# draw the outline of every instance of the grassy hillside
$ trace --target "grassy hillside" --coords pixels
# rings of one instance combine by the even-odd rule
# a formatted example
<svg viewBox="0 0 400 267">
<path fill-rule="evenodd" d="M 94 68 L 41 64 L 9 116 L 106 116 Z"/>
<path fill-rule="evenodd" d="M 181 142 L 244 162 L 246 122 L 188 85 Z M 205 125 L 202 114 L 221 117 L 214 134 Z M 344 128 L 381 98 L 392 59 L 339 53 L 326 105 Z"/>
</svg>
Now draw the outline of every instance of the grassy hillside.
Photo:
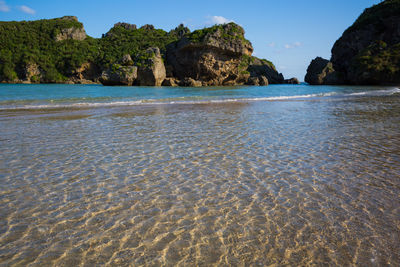
<svg viewBox="0 0 400 267">
<path fill-rule="evenodd" d="M 58 18 L 56 19 L 32 21 L 12 22 L 0 22 L 0 81 L 12 81 L 18 79 L 23 79 L 25 66 L 31 63 L 37 64 L 43 73 L 42 81 L 49 82 L 64 82 L 72 72 L 86 62 L 91 62 L 101 67 L 104 67 L 119 60 L 125 54 L 136 54 L 150 47 L 155 46 L 159 47 L 163 54 L 167 44 L 177 40 L 182 31 L 188 28 L 177 28 L 169 33 L 163 30 L 157 29 L 127 29 L 121 26 L 115 26 L 105 35 L 98 39 L 89 37 L 81 41 L 72 39 L 60 41 L 56 41 L 56 36 L 64 29 L 73 28 L 82 29 L 82 23 L 69 19 Z"/>
</svg>

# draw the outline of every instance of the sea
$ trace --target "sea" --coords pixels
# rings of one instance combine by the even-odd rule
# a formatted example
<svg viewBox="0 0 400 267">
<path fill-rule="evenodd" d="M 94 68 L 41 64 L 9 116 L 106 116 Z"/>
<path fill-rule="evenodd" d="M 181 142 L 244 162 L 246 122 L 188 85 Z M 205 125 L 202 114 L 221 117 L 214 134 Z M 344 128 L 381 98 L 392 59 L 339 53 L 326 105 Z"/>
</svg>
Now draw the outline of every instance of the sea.
<svg viewBox="0 0 400 267">
<path fill-rule="evenodd" d="M 50 84 L 26 85 L 0 84 L 0 266 L 298 266 L 400 266 L 400 91 L 399 87 L 347 86 L 272 85 L 263 87 L 107 87 L 99 85 L 72 85 Z"/>
</svg>

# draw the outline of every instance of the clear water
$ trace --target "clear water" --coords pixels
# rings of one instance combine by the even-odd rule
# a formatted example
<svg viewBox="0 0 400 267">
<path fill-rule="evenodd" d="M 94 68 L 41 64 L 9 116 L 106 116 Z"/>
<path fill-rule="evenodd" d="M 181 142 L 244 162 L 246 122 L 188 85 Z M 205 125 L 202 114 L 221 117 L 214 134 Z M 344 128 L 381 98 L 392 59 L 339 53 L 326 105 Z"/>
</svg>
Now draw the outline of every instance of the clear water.
<svg viewBox="0 0 400 267">
<path fill-rule="evenodd" d="M 114 106 L 172 104 L 196 104 L 230 102 L 238 102 L 280 100 L 321 97 L 327 96 L 342 97 L 347 97 L 363 95 L 391 95 L 400 92 L 400 88 L 392 87 L 383 88 L 381 87 L 345 87 L 333 86 L 283 85 L 273 85 L 265 87 L 256 87 L 252 86 L 240 87 L 209 87 L 205 88 L 169 87 L 109 87 L 98 85 L 66 85 L 62 84 L 34 85 L 3 85 L 0 85 L 0 109 L 27 109 L 56 108 L 95 107 Z"/>
<path fill-rule="evenodd" d="M 149 265 L 188 266 L 309 265 L 400 266 L 400 89 L 392 87 L 341 87 L 294 85 L 259 87 L 205 88 L 160 88 L 112 87 L 72 85 L 0 85 L 0 266 L 88 266 L 105 265 L 124 266 Z"/>
</svg>

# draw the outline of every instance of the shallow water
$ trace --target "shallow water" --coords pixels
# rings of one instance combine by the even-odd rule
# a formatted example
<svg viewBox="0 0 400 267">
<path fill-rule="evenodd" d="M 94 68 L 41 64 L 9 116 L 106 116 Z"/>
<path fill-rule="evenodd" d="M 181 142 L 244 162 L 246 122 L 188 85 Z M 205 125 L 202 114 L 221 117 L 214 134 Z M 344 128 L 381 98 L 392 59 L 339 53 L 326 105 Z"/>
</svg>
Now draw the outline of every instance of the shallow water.
<svg viewBox="0 0 400 267">
<path fill-rule="evenodd" d="M 193 102 L 193 92 L 188 92 L 181 103 L 175 104 L 177 96 L 162 97 L 145 105 L 134 103 L 109 105 L 121 101 L 114 96 L 112 101 L 99 102 L 97 96 L 89 102 L 97 105 L 73 106 L 84 101 L 65 97 L 55 98 L 62 106 L 52 105 L 47 102 L 33 103 L 25 97 L 3 100 L 0 114 L 0 266 L 34 266 L 59 265 L 63 266 L 126 265 L 238 266 L 259 265 L 348 265 L 369 266 L 400 265 L 400 95 L 392 88 L 354 88 L 308 87 L 317 91 L 306 94 L 303 88 L 292 86 L 282 95 L 266 92 L 257 94 L 246 89 L 216 89 L 218 97 L 209 92 Z"/>
</svg>

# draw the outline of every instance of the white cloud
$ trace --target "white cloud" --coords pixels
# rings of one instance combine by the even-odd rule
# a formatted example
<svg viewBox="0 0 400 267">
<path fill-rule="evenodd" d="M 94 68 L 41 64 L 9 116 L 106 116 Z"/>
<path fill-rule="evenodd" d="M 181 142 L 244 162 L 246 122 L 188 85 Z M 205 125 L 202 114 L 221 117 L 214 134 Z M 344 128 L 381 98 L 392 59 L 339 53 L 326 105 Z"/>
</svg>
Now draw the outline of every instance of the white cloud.
<svg viewBox="0 0 400 267">
<path fill-rule="evenodd" d="M 20 11 L 21 11 L 28 14 L 34 15 L 36 12 L 35 10 L 27 6 L 23 5 L 21 6 L 19 6 Z"/>
<path fill-rule="evenodd" d="M 302 46 L 302 43 L 300 42 L 295 42 L 291 44 L 285 44 L 284 47 L 285 49 L 289 49 L 296 48 Z"/>
<path fill-rule="evenodd" d="M 210 20 L 210 24 L 226 24 L 231 22 L 235 22 L 234 21 L 221 16 L 211 16 Z"/>
<path fill-rule="evenodd" d="M 268 47 L 272 47 L 272 48 L 276 46 L 276 43 L 274 42 L 272 42 L 268 44 Z"/>
<path fill-rule="evenodd" d="M 9 12 L 10 10 L 9 6 L 7 5 L 5 1 L 0 0 L 0 12 Z"/>
</svg>

